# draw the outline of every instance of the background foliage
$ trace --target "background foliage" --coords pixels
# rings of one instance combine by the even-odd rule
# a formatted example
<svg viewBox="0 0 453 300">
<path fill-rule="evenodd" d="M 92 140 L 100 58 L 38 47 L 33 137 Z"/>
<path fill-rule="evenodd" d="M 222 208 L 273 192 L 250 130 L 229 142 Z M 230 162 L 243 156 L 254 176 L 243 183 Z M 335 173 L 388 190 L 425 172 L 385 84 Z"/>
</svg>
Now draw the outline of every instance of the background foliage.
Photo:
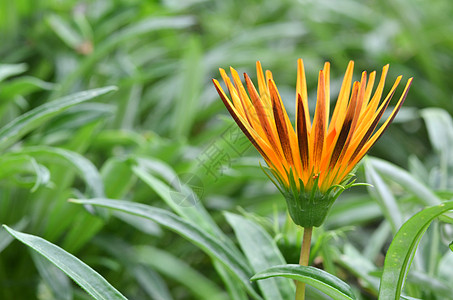
<svg viewBox="0 0 453 300">
<path fill-rule="evenodd" d="M 283 199 L 261 171 L 257 154 L 240 135 L 212 87 L 211 78 L 220 78 L 217 68 L 232 66 L 253 76 L 255 60 L 260 60 L 265 68 L 272 70 L 289 113 L 294 116 L 294 94 L 297 57 L 305 61 L 311 104 L 315 104 L 317 72 L 326 59 L 332 63 L 332 95 L 336 95 L 348 60 L 355 60 L 356 77 L 363 70 L 380 72 L 383 65 L 390 63 L 387 91 L 397 75 L 416 78 L 405 104 L 392 126 L 374 148 L 359 170 L 359 180 L 374 184 L 374 188 L 356 188 L 343 194 L 334 206 L 325 225 L 315 231 L 311 263 L 346 281 L 359 299 L 376 299 L 385 255 L 392 238 L 406 220 L 427 205 L 436 205 L 453 197 L 453 125 L 452 121 L 453 67 L 453 5 L 447 0 L 435 2 L 400 0 L 372 1 L 319 1 L 267 0 L 239 1 L 177 0 L 157 1 L 95 0 L 91 1 L 18 0 L 0 1 L 0 223 L 43 238 L 73 254 L 97 271 L 128 299 L 246 299 L 256 294 L 272 300 L 274 291 L 286 300 L 294 288 L 288 279 L 273 279 L 251 284 L 248 280 L 253 274 L 275 264 L 297 263 L 301 238 L 300 232 L 288 219 Z M 89 299 L 88 295 L 58 270 L 0 229 L 0 299 Z M 448 245 L 453 241 L 453 230 L 447 217 L 430 225 L 415 254 L 403 294 L 420 299 L 451 299 L 450 287 L 453 276 L 453 257 Z M 111 198 L 146 204 L 173 213 L 177 221 L 196 224 L 204 235 L 216 237 L 220 251 L 232 251 L 229 264 L 194 241 L 193 233 L 186 235 L 165 223 L 137 218 L 123 212 L 66 202 L 70 198 Z M 193 185 L 192 198 L 180 197 L 179 182 L 189 180 Z M 254 260 L 256 248 L 264 248 L 260 255 L 274 264 L 263 265 Z M 315 290 L 310 289 L 312 299 L 327 299 Z M 117 86 L 85 93 L 80 92 L 106 86 Z"/>
</svg>

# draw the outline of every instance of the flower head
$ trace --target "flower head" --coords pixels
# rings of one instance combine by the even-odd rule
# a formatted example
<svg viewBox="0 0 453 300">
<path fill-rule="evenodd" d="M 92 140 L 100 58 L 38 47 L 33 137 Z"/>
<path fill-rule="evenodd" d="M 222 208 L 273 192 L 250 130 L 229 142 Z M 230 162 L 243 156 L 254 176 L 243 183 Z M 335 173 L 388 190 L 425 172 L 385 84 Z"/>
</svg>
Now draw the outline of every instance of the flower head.
<svg viewBox="0 0 453 300">
<path fill-rule="evenodd" d="M 296 97 L 296 118 L 294 128 L 289 119 L 270 71 L 263 72 L 260 62 L 256 63 L 258 86 L 258 91 L 248 75 L 244 73 L 245 87 L 235 69 L 231 68 L 232 81 L 224 70 L 219 70 L 229 92 L 230 98 L 225 93 L 217 80 L 213 79 L 214 84 L 222 100 L 233 118 L 247 137 L 263 157 L 276 181 L 276 185 L 286 198 L 290 214 L 295 222 L 304 227 L 319 226 L 323 222 L 332 203 L 345 188 L 344 184 L 350 180 L 350 173 L 391 123 L 404 102 L 413 78 L 408 80 L 402 95 L 390 115 L 382 125 L 378 126 L 379 121 L 387 108 L 402 77 L 398 77 L 387 95 L 381 102 L 388 65 L 384 66 L 376 91 L 372 92 L 376 76 L 375 70 L 367 77 L 367 73 L 363 71 L 360 81 L 352 82 L 354 62 L 350 62 L 347 68 L 335 107 L 331 114 L 330 101 L 330 64 L 326 62 L 323 69 L 319 72 L 316 107 L 312 122 L 309 112 L 307 90 L 303 61 L 299 58 L 297 72 Z"/>
</svg>

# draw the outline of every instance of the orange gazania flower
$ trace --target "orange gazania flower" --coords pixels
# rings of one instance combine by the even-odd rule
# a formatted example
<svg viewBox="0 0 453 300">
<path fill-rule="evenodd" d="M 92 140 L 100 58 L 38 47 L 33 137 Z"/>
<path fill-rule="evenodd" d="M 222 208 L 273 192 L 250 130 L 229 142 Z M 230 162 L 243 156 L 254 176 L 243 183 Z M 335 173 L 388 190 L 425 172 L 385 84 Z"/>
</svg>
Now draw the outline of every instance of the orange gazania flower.
<svg viewBox="0 0 453 300">
<path fill-rule="evenodd" d="M 263 72 L 260 62 L 256 63 L 258 86 L 258 91 L 248 75 L 244 74 L 246 84 L 244 88 L 237 71 L 231 68 L 232 82 L 223 69 L 219 70 L 230 94 L 230 99 L 225 93 L 217 80 L 213 79 L 214 84 L 221 98 L 231 115 L 244 133 L 263 157 L 278 182 L 278 187 L 286 197 L 299 198 L 295 201 L 317 201 L 311 197 L 304 200 L 297 195 L 291 196 L 296 192 L 300 194 L 307 193 L 313 194 L 314 188 L 321 197 L 339 188 L 357 164 L 374 144 L 393 120 L 405 100 L 412 78 L 408 80 L 402 95 L 387 120 L 379 127 L 378 124 L 403 76 L 398 77 L 387 96 L 381 102 L 388 65 L 384 66 L 376 91 L 372 93 L 376 75 L 375 71 L 371 73 L 367 82 L 367 72 L 362 72 L 361 80 L 353 83 L 351 88 L 354 62 L 350 62 L 347 68 L 335 107 L 329 122 L 330 108 L 330 65 L 327 61 L 319 73 L 316 108 L 312 123 L 308 108 L 307 89 L 303 61 L 299 58 L 297 72 L 296 97 L 296 113 L 295 130 L 289 119 L 270 71 Z M 302 203 L 292 204 L 303 210 Z M 333 202 L 329 196 L 327 202 Z"/>
</svg>

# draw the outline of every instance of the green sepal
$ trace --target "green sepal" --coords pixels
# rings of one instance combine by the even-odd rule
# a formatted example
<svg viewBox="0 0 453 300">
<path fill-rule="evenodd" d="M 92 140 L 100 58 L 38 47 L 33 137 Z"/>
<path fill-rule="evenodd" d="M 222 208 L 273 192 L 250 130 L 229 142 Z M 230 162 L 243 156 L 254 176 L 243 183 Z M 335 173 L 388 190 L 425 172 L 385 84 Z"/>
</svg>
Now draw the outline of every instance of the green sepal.
<svg viewBox="0 0 453 300">
<path fill-rule="evenodd" d="M 314 175 L 311 189 L 307 189 L 301 179 L 299 179 L 299 187 L 297 186 L 292 168 L 287 173 L 289 180 L 289 186 L 286 185 L 281 177 L 273 169 L 260 166 L 263 170 L 283 195 L 286 201 L 289 213 L 294 223 L 303 227 L 318 227 L 323 224 L 331 207 L 335 201 L 344 190 L 356 185 L 353 172 L 351 173 L 345 178 L 341 184 L 331 186 L 327 191 L 323 192 L 319 189 L 318 182 L 318 177 Z M 272 172 L 270 175 L 268 171 Z"/>
<path fill-rule="evenodd" d="M 299 179 L 300 189 L 297 188 L 292 172 L 290 172 L 290 186 L 283 194 L 285 198 L 290 216 L 295 223 L 303 227 L 319 227 L 324 221 L 334 201 L 333 197 L 328 197 L 333 193 L 321 193 L 318 186 L 318 179 L 316 178 L 312 190 L 305 190 L 303 182 Z"/>
</svg>

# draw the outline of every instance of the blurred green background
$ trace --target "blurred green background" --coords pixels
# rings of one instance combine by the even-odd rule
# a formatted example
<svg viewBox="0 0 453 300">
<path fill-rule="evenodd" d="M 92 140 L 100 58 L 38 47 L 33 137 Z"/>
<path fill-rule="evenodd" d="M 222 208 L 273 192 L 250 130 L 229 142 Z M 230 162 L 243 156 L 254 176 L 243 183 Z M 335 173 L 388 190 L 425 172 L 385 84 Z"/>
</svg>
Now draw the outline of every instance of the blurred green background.
<svg viewBox="0 0 453 300">
<path fill-rule="evenodd" d="M 385 63 L 391 64 L 385 91 L 389 90 L 397 76 L 415 77 L 404 106 L 393 124 L 370 153 L 408 171 L 406 175 L 425 186 L 441 200 L 453 197 L 452 121 L 453 103 L 453 6 L 449 0 L 428 1 L 390 0 L 381 1 L 287 0 L 217 1 L 191 0 L 183 1 L 95 0 L 91 1 L 57 0 L 0 1 L 0 128 L 33 109 L 69 94 L 110 85 L 118 86 L 118 91 L 72 107 L 20 134 L 15 142 L 1 147 L 0 172 L 0 223 L 43 237 L 78 257 L 102 274 L 110 283 L 131 299 L 231 299 L 232 293 L 219 267 L 199 249 L 178 235 L 151 222 L 136 222 L 128 216 L 67 203 L 68 198 L 106 197 L 144 203 L 182 213 L 163 200 L 162 191 L 145 180 L 151 176 L 170 189 L 181 181 L 190 180 L 198 199 L 225 234 L 235 241 L 235 236 L 222 211 L 234 212 L 257 223 L 274 239 L 288 263 L 297 263 L 301 235 L 288 220 L 283 199 L 259 168 L 257 152 L 244 141 L 215 91 L 211 79 L 220 77 L 217 69 L 231 66 L 255 79 L 255 61 L 260 60 L 265 68 L 272 71 L 289 113 L 293 120 L 297 58 L 304 58 L 311 104 L 314 108 L 318 71 L 326 60 L 331 62 L 331 98 L 336 98 L 348 60 L 355 60 L 355 79 L 363 70 L 380 72 Z M 392 235 L 392 215 L 385 209 L 388 198 L 396 202 L 403 220 L 427 204 L 415 199 L 421 195 L 410 191 L 393 171 L 382 167 L 378 176 L 381 189 L 356 188 L 341 195 L 326 224 L 315 235 L 312 262 L 353 285 L 359 298 L 376 300 L 379 269 Z M 12 242 L 4 230 L 0 232 L 0 299 L 90 299 L 62 274 L 56 275 L 67 288 L 64 292 L 54 287 L 45 267 L 39 267 L 39 259 L 18 242 Z M 433 229 L 435 240 L 422 241 L 417 273 L 409 280 L 407 294 L 424 299 L 450 299 L 444 293 L 425 287 L 435 283 L 445 288 L 453 273 L 440 266 L 452 260 L 447 244 L 453 240 L 451 227 L 437 222 Z M 360 182 L 369 181 L 371 172 L 380 167 L 370 162 L 367 173 L 360 167 L 358 177 Z M 404 89 L 399 86 L 395 99 Z M 185 209 L 194 203 L 180 204 Z"/>
</svg>

